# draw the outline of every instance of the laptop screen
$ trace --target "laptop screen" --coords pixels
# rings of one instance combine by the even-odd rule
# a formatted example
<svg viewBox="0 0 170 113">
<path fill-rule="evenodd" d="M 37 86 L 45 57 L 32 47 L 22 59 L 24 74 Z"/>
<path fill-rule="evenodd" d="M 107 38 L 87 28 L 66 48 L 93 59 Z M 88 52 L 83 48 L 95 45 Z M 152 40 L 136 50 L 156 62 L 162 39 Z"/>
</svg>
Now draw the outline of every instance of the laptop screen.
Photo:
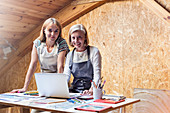
<svg viewBox="0 0 170 113">
<path fill-rule="evenodd" d="M 68 86 L 67 80 L 67 76 L 65 74 L 61 73 L 35 73 L 35 77 L 36 81 L 37 89 L 39 93 L 39 96 L 52 97 L 68 98 L 70 98 Z"/>
</svg>

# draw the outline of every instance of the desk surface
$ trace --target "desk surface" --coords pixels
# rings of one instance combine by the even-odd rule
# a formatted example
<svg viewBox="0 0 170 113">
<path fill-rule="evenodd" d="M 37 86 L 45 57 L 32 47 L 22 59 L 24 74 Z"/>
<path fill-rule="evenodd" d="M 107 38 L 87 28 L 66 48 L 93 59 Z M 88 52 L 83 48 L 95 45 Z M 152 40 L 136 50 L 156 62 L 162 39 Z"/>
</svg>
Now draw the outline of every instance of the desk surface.
<svg viewBox="0 0 170 113">
<path fill-rule="evenodd" d="M 37 109 L 45 111 L 54 111 L 58 112 L 56 111 L 65 112 L 86 112 L 84 111 L 76 110 L 73 108 L 80 106 L 84 104 L 93 103 L 91 104 L 107 105 L 112 106 L 112 108 L 108 110 L 111 111 L 118 108 L 124 107 L 128 105 L 133 104 L 140 101 L 141 100 L 137 99 L 126 98 L 124 102 L 116 103 L 118 104 L 113 104 L 101 103 L 93 102 L 93 100 L 89 100 L 84 103 L 72 103 L 67 101 L 58 103 L 48 104 L 38 104 L 33 102 L 33 101 L 41 99 L 45 99 L 46 98 L 42 98 L 33 96 L 27 97 L 27 96 L 19 98 L 18 98 L 15 100 L 12 95 L 9 99 L 9 100 L 2 99 L 0 95 L 0 105 L 6 106 L 10 107 L 9 106 L 13 107 L 11 106 L 16 106 L 31 109 L 29 108 L 33 109 Z M 105 96 L 103 97 L 108 97 L 106 96 Z"/>
</svg>

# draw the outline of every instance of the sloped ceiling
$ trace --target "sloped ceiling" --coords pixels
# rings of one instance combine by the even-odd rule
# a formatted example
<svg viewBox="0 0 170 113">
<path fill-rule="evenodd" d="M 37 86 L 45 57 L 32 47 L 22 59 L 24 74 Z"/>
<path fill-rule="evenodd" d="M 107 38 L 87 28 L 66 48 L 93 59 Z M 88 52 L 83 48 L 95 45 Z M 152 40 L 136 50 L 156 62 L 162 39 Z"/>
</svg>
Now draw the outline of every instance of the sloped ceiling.
<svg viewBox="0 0 170 113">
<path fill-rule="evenodd" d="M 32 45 L 33 40 L 38 37 L 42 24 L 46 19 L 50 17 L 54 17 L 59 20 L 63 27 L 86 13 L 103 4 L 110 1 L 112 2 L 115 1 L 120 1 L 118 0 L 1 0 L 0 3 L 0 76 L 2 75 L 21 58 L 26 54 L 31 51 Z M 148 0 L 139 0 L 149 8 L 167 23 L 169 24 L 170 23 L 169 6 L 165 4 L 166 5 L 163 4 L 164 8 L 160 6 L 157 8 L 158 4 L 154 1 L 156 0 L 150 0 L 153 2 L 148 2 Z M 163 0 L 159 0 L 157 1 L 161 1 Z M 168 9 L 168 11 L 166 10 L 164 9 Z"/>
<path fill-rule="evenodd" d="M 31 45 L 24 46 L 24 50 L 26 50 L 26 51 L 22 53 L 22 50 L 18 51 L 20 47 L 21 46 L 27 44 L 27 41 L 22 41 L 27 38 L 30 33 L 36 28 L 45 20 L 60 10 L 64 7 L 72 2 L 72 0 L 1 0 L 0 3 L 0 68 L 1 70 L 7 66 L 9 62 L 16 62 L 17 60 L 16 56 L 15 56 L 17 52 L 18 57 L 21 57 L 31 50 Z M 12 60 L 15 59 L 16 59 L 16 60 Z"/>
<path fill-rule="evenodd" d="M 72 21 L 93 9 L 99 6 L 104 3 L 103 0 L 99 0 L 94 2 L 92 0 L 86 4 L 78 5 L 77 6 L 72 4 L 71 4 L 73 1 L 75 5 L 75 3 L 75 1 L 71 0 L 1 0 L 0 5 L 0 71 L 1 69 L 0 75 L 2 75 L 12 66 L 20 59 L 26 54 L 31 51 L 32 47 L 32 43 L 34 39 L 38 37 L 42 24 L 46 19 L 50 17 L 54 17 L 58 19 L 60 23 L 64 26 L 68 24 Z M 62 9 L 64 8 L 65 10 Z"/>
</svg>

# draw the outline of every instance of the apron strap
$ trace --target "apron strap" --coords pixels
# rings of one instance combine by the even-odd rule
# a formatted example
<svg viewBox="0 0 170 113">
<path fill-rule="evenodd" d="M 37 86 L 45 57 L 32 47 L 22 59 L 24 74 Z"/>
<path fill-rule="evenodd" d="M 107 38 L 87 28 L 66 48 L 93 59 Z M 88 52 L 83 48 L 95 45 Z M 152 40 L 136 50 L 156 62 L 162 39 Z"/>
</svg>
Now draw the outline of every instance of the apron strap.
<svg viewBox="0 0 170 113">
<path fill-rule="evenodd" d="M 72 70 L 73 59 L 74 57 L 74 52 L 76 48 L 74 48 L 72 52 L 70 60 L 69 65 L 70 70 Z"/>
<path fill-rule="evenodd" d="M 88 56 L 88 61 L 90 58 L 90 46 L 87 46 L 87 50 Z"/>
</svg>

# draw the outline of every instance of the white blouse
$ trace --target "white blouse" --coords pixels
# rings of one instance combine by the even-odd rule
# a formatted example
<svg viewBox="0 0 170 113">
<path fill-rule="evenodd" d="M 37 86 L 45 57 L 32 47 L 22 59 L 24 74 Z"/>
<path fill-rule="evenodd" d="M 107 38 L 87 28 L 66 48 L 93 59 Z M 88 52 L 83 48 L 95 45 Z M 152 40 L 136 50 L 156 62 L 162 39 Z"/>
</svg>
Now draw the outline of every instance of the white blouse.
<svg viewBox="0 0 170 113">
<path fill-rule="evenodd" d="M 99 50 L 97 50 L 99 49 L 93 46 L 90 46 L 90 60 L 93 66 L 93 72 L 94 70 L 93 74 L 94 72 L 93 81 L 96 83 L 98 83 L 98 81 L 101 77 L 101 55 Z M 87 48 L 86 50 L 82 52 L 77 52 L 75 49 L 74 54 L 73 62 L 75 63 L 78 63 L 83 62 L 88 60 Z M 65 73 L 68 77 L 68 81 L 70 80 L 71 74 L 71 70 L 69 68 L 69 64 L 72 53 L 72 51 L 70 51 L 67 55 L 65 66 L 64 71 L 64 75 Z"/>
</svg>

